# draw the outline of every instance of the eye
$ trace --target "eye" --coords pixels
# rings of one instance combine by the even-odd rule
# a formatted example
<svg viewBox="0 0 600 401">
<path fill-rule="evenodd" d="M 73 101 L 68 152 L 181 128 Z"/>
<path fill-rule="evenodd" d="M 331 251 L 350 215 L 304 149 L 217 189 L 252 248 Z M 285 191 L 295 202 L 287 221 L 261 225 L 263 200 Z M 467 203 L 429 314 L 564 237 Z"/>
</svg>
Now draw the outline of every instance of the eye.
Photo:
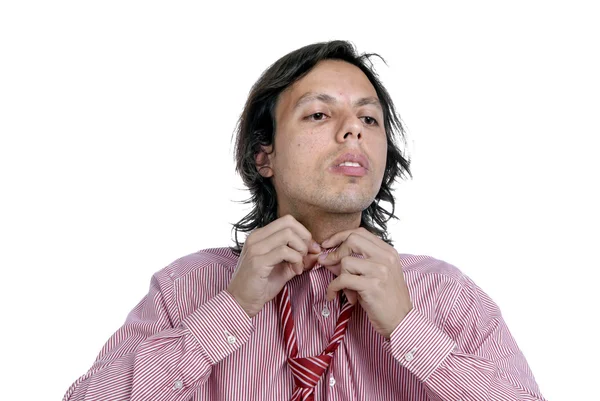
<svg viewBox="0 0 600 401">
<path fill-rule="evenodd" d="M 315 121 L 322 121 L 324 120 L 326 116 L 325 114 L 321 112 L 316 112 L 318 113 L 314 113 L 306 117 L 306 119 L 312 120 Z"/>
<path fill-rule="evenodd" d="M 364 119 L 364 121 L 367 125 L 371 125 L 374 126 L 378 125 L 378 124 L 377 120 L 372 117 L 368 116 L 364 116 L 366 117 L 360 117 Z"/>
</svg>

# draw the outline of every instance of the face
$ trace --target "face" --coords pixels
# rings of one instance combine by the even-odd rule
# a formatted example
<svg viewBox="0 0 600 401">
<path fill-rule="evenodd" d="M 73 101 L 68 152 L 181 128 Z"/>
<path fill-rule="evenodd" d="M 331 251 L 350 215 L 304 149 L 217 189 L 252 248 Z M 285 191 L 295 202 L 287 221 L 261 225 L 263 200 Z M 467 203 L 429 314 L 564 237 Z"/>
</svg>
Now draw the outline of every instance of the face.
<svg viewBox="0 0 600 401">
<path fill-rule="evenodd" d="M 277 193 L 280 216 L 287 214 L 301 215 L 311 210 L 334 213 L 360 213 L 371 204 L 380 188 L 385 169 L 387 146 L 382 110 L 374 88 L 362 71 L 354 65 L 339 60 L 327 60 L 319 63 L 304 77 L 281 94 L 276 107 L 276 129 L 274 143 L 257 156 L 256 161 L 262 176 L 271 177 Z"/>
</svg>

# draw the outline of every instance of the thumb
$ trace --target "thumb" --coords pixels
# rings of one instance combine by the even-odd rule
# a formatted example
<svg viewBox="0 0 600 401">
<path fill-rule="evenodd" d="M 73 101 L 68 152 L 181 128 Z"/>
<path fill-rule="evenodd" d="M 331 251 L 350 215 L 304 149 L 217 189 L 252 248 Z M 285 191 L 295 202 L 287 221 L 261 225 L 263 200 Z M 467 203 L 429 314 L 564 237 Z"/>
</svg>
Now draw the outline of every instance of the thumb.
<svg viewBox="0 0 600 401">
<path fill-rule="evenodd" d="M 356 291 L 355 290 L 345 289 L 344 292 L 349 303 L 353 305 L 356 305 L 358 299 L 358 295 Z"/>
<path fill-rule="evenodd" d="M 303 257 L 303 269 L 304 271 L 311 270 L 315 265 L 320 254 L 320 253 L 317 254 L 309 253 L 307 255 Z"/>
</svg>

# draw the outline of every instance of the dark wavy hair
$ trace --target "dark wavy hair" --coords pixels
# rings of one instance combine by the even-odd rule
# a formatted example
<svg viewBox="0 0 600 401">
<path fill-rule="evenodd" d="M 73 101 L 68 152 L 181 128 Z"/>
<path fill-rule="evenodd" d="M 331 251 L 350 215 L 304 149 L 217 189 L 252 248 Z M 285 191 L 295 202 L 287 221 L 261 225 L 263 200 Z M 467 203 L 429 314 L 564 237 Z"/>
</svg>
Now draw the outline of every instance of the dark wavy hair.
<svg viewBox="0 0 600 401">
<path fill-rule="evenodd" d="M 392 184 L 400 177 L 412 176 L 410 169 L 410 159 L 404 157 L 396 142 L 398 138 L 406 145 L 405 130 L 389 94 L 380 81 L 370 60 L 371 56 L 377 56 L 385 63 L 384 58 L 375 53 L 364 53 L 359 55 L 351 42 L 336 40 L 335 41 L 316 43 L 298 49 L 282 57 L 264 71 L 251 90 L 235 130 L 236 139 L 234 155 L 237 171 L 250 191 L 251 197 L 241 203 L 254 205 L 252 209 L 243 219 L 233 225 L 235 246 L 229 248 L 238 256 L 243 246 L 238 237 L 239 232 L 248 233 L 257 228 L 263 227 L 277 219 L 277 201 L 276 192 L 270 178 L 265 178 L 259 174 L 256 166 L 255 157 L 261 147 L 273 144 L 276 124 L 275 111 L 279 96 L 285 90 L 307 74 L 321 61 L 331 59 L 345 61 L 361 69 L 374 87 L 383 109 L 384 126 L 387 138 L 387 153 L 386 168 L 380 189 L 371 205 L 362 212 L 361 226 L 365 228 L 388 243 L 393 244 L 387 233 L 387 223 L 391 218 L 398 219 L 394 214 L 395 202 L 392 192 Z M 391 211 L 385 210 L 380 204 L 380 200 L 391 203 Z"/>
</svg>

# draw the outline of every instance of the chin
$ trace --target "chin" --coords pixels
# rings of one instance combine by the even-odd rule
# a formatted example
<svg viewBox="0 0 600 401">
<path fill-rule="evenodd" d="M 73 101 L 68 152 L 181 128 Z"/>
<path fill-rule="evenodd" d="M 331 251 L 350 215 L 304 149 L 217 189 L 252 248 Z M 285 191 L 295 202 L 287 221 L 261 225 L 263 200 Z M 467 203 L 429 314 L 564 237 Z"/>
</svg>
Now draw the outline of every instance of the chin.
<svg viewBox="0 0 600 401">
<path fill-rule="evenodd" d="M 369 197 L 364 198 L 350 197 L 346 197 L 342 196 L 330 200 L 324 208 L 329 211 L 335 213 L 361 213 L 370 206 L 374 199 Z"/>
</svg>

